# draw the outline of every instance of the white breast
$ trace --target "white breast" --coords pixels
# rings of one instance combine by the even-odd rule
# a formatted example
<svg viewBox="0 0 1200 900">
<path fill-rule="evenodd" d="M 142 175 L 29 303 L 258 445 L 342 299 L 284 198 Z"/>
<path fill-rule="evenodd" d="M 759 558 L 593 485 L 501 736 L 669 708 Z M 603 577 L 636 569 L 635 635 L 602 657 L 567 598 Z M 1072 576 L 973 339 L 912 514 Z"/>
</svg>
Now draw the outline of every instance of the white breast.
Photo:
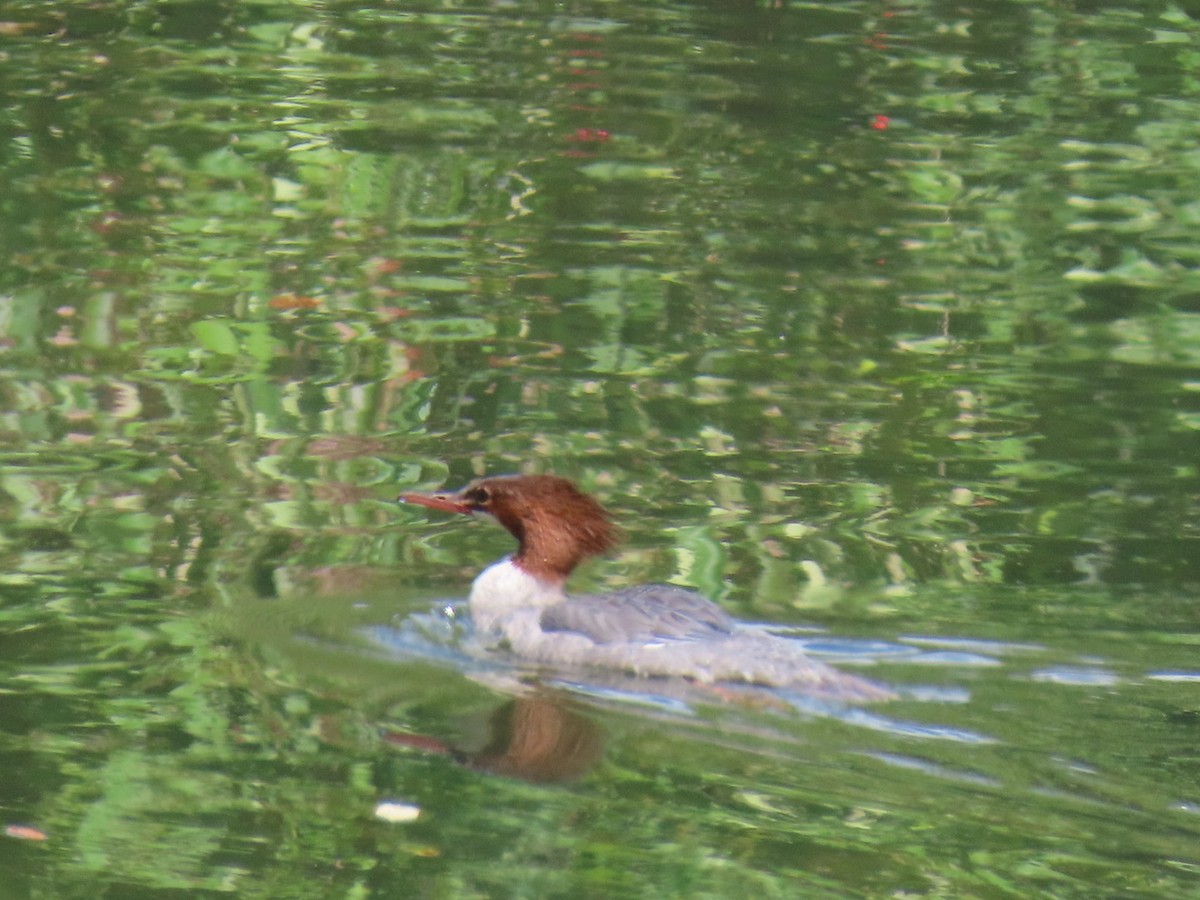
<svg viewBox="0 0 1200 900">
<path fill-rule="evenodd" d="M 477 630 L 506 632 L 505 622 L 521 610 L 539 612 L 546 606 L 563 601 L 564 595 L 561 584 L 545 582 L 519 568 L 509 557 L 485 569 L 474 581 L 469 598 L 471 615 Z"/>
</svg>

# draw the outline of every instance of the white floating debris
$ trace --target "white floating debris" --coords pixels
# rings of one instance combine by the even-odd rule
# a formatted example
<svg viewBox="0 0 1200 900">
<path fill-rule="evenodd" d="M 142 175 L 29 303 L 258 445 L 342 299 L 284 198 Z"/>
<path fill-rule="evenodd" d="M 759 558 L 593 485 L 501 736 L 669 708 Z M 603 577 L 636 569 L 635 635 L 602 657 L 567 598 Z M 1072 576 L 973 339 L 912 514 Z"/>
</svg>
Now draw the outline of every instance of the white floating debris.
<svg viewBox="0 0 1200 900">
<path fill-rule="evenodd" d="M 395 801 L 385 801 L 379 803 L 374 810 L 376 818 L 392 823 L 402 823 L 415 821 L 420 816 L 420 808 L 416 805 Z"/>
</svg>

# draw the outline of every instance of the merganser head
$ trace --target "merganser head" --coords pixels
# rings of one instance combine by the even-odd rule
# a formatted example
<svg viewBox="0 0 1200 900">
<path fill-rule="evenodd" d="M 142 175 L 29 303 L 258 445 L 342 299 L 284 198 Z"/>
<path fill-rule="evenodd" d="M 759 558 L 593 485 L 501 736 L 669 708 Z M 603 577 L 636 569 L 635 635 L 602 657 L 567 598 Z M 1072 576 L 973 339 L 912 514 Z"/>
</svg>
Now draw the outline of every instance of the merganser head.
<svg viewBox="0 0 1200 900">
<path fill-rule="evenodd" d="M 523 569 L 546 580 L 564 580 L 582 559 L 604 553 L 616 543 L 617 533 L 604 507 L 569 480 L 551 475 L 517 475 L 490 477 L 476 480 L 460 491 L 447 493 L 404 493 L 397 499 L 438 510 L 466 514 L 481 512 L 491 515 L 513 535 L 520 547 L 512 560 Z"/>
</svg>

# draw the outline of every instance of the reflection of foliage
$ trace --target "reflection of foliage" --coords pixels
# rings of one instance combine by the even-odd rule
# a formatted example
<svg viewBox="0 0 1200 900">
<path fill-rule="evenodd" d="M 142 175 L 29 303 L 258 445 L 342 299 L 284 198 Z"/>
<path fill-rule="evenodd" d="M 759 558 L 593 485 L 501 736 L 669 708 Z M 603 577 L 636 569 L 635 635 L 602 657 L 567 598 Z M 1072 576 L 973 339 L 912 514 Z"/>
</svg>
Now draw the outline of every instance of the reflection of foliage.
<svg viewBox="0 0 1200 900">
<path fill-rule="evenodd" d="M 575 476 L 604 496 L 627 526 L 628 546 L 594 581 L 677 579 L 756 616 L 842 618 L 850 629 L 875 614 L 944 623 L 983 586 L 1193 582 L 1200 576 L 1197 249 L 1196 22 L 1176 6 L 1088 11 L 1014 3 L 955 20 L 920 2 L 871 21 L 859 4 L 735 4 L 735 20 L 702 5 L 608 9 L 603 20 L 542 3 L 542 18 L 479 5 L 191 3 L 14 4 L 4 10 L 0 304 L 4 631 L 17 720 L 38 724 L 14 745 L 50 801 L 28 795 L 60 842 L 58 895 L 90 895 L 99 871 L 121 886 L 319 896 L 417 877 L 450 893 L 735 894 L 792 895 L 790 878 L 819 891 L 868 866 L 828 807 L 810 822 L 778 818 L 753 784 L 661 785 L 626 759 L 591 803 L 483 781 L 438 761 L 395 759 L 374 738 L 372 711 L 352 707 L 363 685 L 319 691 L 283 659 L 257 654 L 258 632 L 211 621 L 237 609 L 395 582 L 461 588 L 470 567 L 507 547 L 503 534 L 420 522 L 390 504 L 398 486 L 529 466 Z M 1029 868 L 1061 860 L 990 859 L 991 882 L 929 845 L 914 846 L 907 822 L 869 832 L 914 862 L 904 889 L 924 890 L 929 869 L 958 893 L 1027 889 Z M 361 812 L 382 790 L 422 787 L 445 820 L 412 838 L 379 831 Z M 813 871 L 846 871 L 826 883 L 794 862 L 798 835 Z M 412 697 L 432 690 L 414 674 Z"/>
</svg>

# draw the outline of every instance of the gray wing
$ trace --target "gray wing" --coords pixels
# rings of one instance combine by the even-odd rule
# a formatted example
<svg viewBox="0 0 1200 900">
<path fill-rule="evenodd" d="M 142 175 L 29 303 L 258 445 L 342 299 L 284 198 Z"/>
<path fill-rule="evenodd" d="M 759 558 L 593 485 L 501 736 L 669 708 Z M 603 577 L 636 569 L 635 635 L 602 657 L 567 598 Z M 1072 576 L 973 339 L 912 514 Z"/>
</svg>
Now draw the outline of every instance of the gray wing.
<svg viewBox="0 0 1200 900">
<path fill-rule="evenodd" d="M 637 640 L 689 640 L 722 638 L 730 635 L 735 627 L 735 621 L 715 604 L 693 592 L 667 585 L 644 585 L 601 596 L 571 598 L 546 608 L 541 615 L 541 628 L 546 631 L 567 631 L 579 633 L 598 643 L 612 643 Z"/>
</svg>

